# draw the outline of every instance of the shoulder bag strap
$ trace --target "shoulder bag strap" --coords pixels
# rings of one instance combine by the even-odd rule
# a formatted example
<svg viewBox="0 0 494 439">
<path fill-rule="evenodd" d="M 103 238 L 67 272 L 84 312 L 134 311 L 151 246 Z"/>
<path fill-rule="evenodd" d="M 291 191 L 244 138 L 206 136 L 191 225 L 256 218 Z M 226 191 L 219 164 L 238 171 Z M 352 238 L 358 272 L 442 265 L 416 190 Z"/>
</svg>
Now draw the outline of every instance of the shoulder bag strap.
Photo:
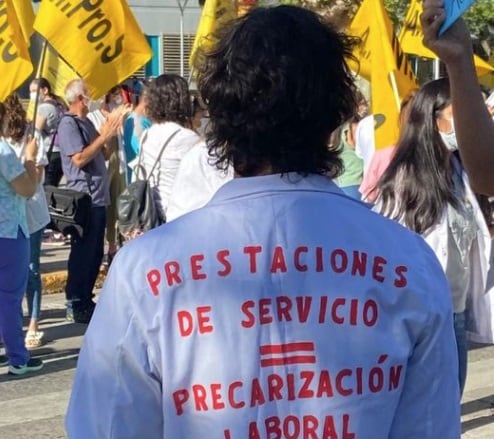
<svg viewBox="0 0 494 439">
<path fill-rule="evenodd" d="M 164 151 L 166 147 L 176 135 L 180 130 L 181 129 L 177 129 L 167 140 L 163 145 L 152 167 L 150 172 L 147 176 L 146 181 L 149 181 L 150 178 L 153 174 L 156 167 L 159 162 Z"/>
<path fill-rule="evenodd" d="M 139 151 L 137 165 L 135 165 L 134 170 L 133 170 L 135 174 L 136 179 L 139 179 L 139 172 L 142 171 L 144 175 L 145 180 L 146 178 L 145 170 L 144 170 L 141 164 L 142 156 L 143 145 L 147 139 L 148 134 L 148 130 L 146 129 L 142 134 L 139 141 Z"/>
<path fill-rule="evenodd" d="M 83 143 L 86 143 L 86 139 L 81 127 L 75 115 L 69 113 L 65 113 L 61 118 L 57 127 L 55 134 L 58 132 L 58 127 L 64 117 L 69 117 L 73 119 L 79 131 L 81 138 L 83 141 Z M 89 194 L 93 194 L 92 187 L 92 182 L 93 184 L 92 176 L 87 172 L 83 169 L 81 169 L 84 173 L 86 181 L 88 188 Z M 87 146 L 90 144 L 86 145 Z M 52 144 L 51 147 L 52 149 Z"/>
</svg>

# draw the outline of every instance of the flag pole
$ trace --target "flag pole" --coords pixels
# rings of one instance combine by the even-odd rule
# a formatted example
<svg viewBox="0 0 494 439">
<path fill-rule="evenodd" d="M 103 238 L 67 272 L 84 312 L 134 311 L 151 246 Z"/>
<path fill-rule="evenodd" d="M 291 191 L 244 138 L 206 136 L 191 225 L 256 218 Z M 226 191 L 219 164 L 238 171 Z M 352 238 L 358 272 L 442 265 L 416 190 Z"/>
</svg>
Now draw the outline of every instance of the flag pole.
<svg viewBox="0 0 494 439">
<path fill-rule="evenodd" d="M 48 46 L 47 44 L 47 40 L 43 38 L 43 43 L 39 62 L 36 74 L 36 79 L 38 80 L 38 84 L 36 92 L 36 98 L 34 104 L 33 114 L 32 133 L 33 138 L 35 133 L 36 127 L 36 122 L 38 107 L 39 95 L 40 91 L 39 80 L 41 76 L 41 71 L 42 73 L 44 65 Z"/>
<path fill-rule="evenodd" d="M 434 78 L 435 80 L 439 79 L 440 75 L 440 62 L 439 58 L 435 58 L 433 61 L 433 66 Z"/>
<path fill-rule="evenodd" d="M 401 102 L 399 95 L 398 89 L 396 81 L 395 73 L 391 71 L 390 76 L 390 80 L 398 110 L 400 110 Z"/>
<path fill-rule="evenodd" d="M 176 0 L 180 10 L 180 76 L 184 77 L 184 22 L 184 12 L 188 2 L 188 0 L 184 0 L 183 6 L 180 0 Z"/>
</svg>

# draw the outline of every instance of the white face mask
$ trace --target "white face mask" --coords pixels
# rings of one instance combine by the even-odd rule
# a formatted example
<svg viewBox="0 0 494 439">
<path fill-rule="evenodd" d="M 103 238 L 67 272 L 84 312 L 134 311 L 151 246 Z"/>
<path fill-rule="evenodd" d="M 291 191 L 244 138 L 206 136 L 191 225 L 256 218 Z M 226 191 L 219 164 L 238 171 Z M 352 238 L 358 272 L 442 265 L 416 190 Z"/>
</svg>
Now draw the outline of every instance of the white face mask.
<svg viewBox="0 0 494 439">
<path fill-rule="evenodd" d="M 37 96 L 37 92 L 30 92 L 30 100 L 34 102 L 36 101 Z"/>
<path fill-rule="evenodd" d="M 123 98 L 121 97 L 116 97 L 118 98 L 115 98 L 114 103 L 117 107 L 118 106 L 123 104 Z"/>
<path fill-rule="evenodd" d="M 452 132 L 446 133 L 441 132 L 439 133 L 445 145 L 449 151 L 453 152 L 457 150 L 458 150 L 458 145 L 455 131 L 453 130 Z"/>
</svg>

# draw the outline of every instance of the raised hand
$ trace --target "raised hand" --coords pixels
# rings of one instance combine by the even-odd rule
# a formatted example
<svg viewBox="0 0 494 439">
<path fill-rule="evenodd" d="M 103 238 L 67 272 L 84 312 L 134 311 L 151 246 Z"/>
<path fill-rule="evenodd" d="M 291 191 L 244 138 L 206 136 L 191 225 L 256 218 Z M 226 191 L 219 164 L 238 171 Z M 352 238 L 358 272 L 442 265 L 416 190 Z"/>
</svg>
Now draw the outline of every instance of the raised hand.
<svg viewBox="0 0 494 439">
<path fill-rule="evenodd" d="M 473 50 L 469 31 L 463 19 L 458 19 L 443 35 L 438 36 L 439 30 L 445 19 L 445 12 L 442 0 L 425 0 L 423 6 L 423 11 L 421 18 L 424 36 L 423 42 L 425 46 L 432 50 L 447 65 L 464 59 L 473 57 Z"/>
</svg>

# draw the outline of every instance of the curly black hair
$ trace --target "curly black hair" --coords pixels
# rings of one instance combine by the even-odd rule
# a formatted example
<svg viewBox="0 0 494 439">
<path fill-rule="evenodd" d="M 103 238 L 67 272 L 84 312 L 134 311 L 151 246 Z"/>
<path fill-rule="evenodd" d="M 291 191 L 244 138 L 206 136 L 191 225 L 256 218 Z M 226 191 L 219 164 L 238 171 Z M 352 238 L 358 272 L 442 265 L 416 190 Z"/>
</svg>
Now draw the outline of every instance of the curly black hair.
<svg viewBox="0 0 494 439">
<path fill-rule="evenodd" d="M 149 82 L 146 93 L 147 100 L 146 105 L 149 118 L 154 122 L 158 123 L 167 122 L 175 122 L 190 129 L 191 125 L 192 109 L 188 85 L 186 80 L 179 75 L 171 74 L 163 74 Z"/>
<path fill-rule="evenodd" d="M 330 133 L 352 115 L 356 107 L 354 79 L 344 58 L 350 58 L 356 39 L 340 34 L 313 12 L 294 6 L 280 6 L 272 8 L 258 8 L 219 30 L 217 44 L 210 51 L 199 54 L 195 67 L 198 73 L 198 89 L 208 107 L 211 123 L 207 140 L 210 154 L 215 158 L 217 166 L 224 169 L 231 163 L 239 176 L 252 176 L 268 171 L 275 173 L 297 172 L 303 175 L 310 173 L 326 174 L 334 179 L 343 169 L 338 150 L 328 146 Z"/>
</svg>

